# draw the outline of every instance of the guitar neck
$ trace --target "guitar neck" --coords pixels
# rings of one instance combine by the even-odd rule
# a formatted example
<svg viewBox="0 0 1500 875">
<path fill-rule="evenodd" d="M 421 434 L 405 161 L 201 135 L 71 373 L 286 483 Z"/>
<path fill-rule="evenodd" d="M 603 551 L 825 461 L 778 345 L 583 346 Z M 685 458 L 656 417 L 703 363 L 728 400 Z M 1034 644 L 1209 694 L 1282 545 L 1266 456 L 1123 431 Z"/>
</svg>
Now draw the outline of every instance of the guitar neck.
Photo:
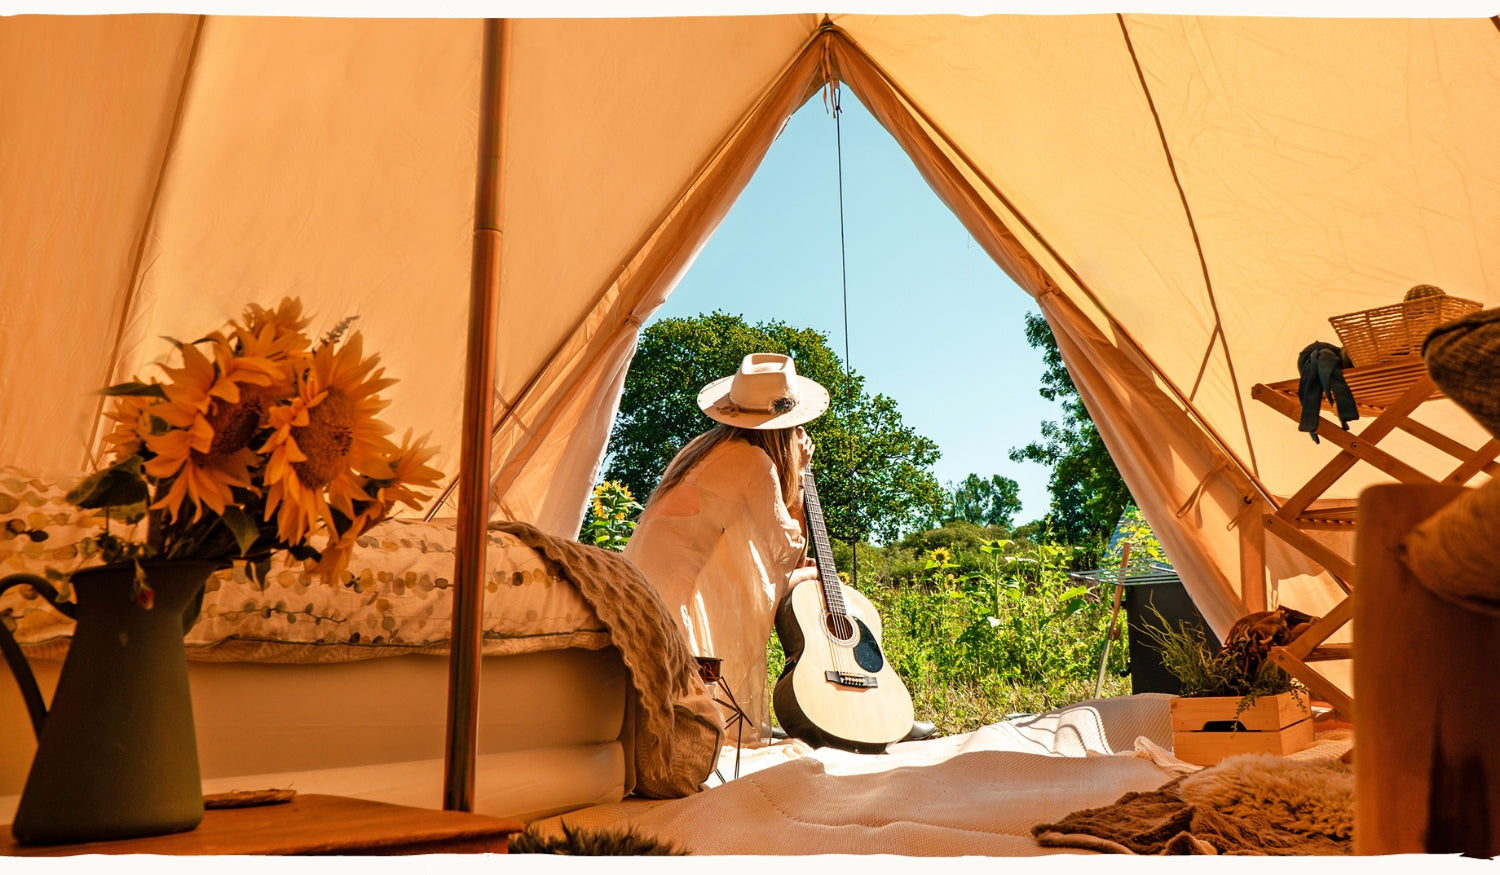
<svg viewBox="0 0 1500 875">
<path fill-rule="evenodd" d="M 809 539 L 813 547 L 813 553 L 818 569 L 825 607 L 830 613 L 845 614 L 846 609 L 842 595 L 842 586 L 837 574 L 813 475 L 809 472 L 803 475 L 804 507 Z"/>
</svg>

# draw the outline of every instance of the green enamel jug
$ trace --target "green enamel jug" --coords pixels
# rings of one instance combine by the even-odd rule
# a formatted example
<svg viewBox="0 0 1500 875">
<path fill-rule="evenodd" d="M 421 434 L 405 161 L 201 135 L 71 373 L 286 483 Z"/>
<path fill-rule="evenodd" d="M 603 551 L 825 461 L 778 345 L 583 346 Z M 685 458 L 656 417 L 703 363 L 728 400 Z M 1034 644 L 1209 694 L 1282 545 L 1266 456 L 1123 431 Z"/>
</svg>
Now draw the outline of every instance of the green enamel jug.
<svg viewBox="0 0 1500 875">
<path fill-rule="evenodd" d="M 191 830 L 203 820 L 203 802 L 184 644 L 183 613 L 220 562 L 188 560 L 141 562 L 155 601 L 150 609 L 133 599 L 134 565 L 106 566 L 78 571 L 71 576 L 77 604 L 71 607 L 77 623 L 50 708 L 43 713 L 35 679 L 10 634 L 0 625 L 0 641 L 38 728 L 38 745 L 11 828 L 17 843 L 39 845 L 134 838 Z M 0 579 L 0 590 L 19 582 L 31 583 L 47 600 L 57 605 L 55 590 L 30 574 Z"/>
</svg>

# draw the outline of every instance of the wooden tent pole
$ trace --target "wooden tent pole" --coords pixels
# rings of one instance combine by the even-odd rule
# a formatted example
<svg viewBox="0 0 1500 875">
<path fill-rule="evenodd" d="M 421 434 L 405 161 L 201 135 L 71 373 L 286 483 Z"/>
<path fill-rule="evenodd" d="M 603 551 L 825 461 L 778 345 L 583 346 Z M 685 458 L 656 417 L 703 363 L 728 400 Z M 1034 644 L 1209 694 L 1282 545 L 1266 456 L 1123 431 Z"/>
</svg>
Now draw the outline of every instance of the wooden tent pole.
<svg viewBox="0 0 1500 875">
<path fill-rule="evenodd" d="M 489 19 L 484 22 L 482 77 L 466 371 L 463 401 L 463 423 L 453 593 L 444 792 L 445 810 L 473 811 L 477 749 L 478 690 L 486 535 L 490 506 L 488 490 L 492 443 L 489 436 L 494 407 L 495 336 L 498 317 L 502 231 L 502 176 L 504 161 L 507 83 L 506 78 L 511 30 L 509 19 Z"/>
<path fill-rule="evenodd" d="M 1121 606 L 1122 595 L 1128 573 L 1128 566 L 1131 548 L 1131 544 L 1128 540 L 1123 543 L 1119 571 L 1113 593 L 1113 607 L 1096 683 L 1094 698 L 1100 698 L 1103 694 L 1103 686 L 1112 642 L 1118 635 L 1117 619 Z"/>
</svg>

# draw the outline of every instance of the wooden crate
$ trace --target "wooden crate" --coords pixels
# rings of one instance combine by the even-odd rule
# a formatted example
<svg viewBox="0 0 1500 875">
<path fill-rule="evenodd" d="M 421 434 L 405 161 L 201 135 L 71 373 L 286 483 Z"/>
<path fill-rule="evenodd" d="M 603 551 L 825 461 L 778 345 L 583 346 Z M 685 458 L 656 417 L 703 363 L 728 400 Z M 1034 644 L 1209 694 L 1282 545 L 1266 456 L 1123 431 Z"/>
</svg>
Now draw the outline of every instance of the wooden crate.
<svg viewBox="0 0 1500 875">
<path fill-rule="evenodd" d="M 1174 754 L 1182 760 L 1199 765 L 1213 765 L 1228 756 L 1245 753 L 1291 754 L 1308 746 L 1313 742 L 1313 725 L 1305 694 L 1300 701 L 1289 692 L 1273 696 L 1261 696 L 1236 718 L 1239 697 L 1209 697 L 1177 698 L 1170 701 Z M 1233 731 L 1204 731 L 1205 724 L 1237 719 L 1244 728 Z"/>
</svg>

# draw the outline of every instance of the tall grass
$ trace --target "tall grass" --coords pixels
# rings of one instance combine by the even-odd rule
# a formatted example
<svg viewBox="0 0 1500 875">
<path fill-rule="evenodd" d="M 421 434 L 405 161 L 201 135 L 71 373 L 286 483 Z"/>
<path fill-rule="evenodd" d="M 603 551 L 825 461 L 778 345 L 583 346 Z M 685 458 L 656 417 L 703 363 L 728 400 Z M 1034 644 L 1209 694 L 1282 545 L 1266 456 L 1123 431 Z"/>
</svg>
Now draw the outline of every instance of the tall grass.
<svg viewBox="0 0 1500 875">
<path fill-rule="evenodd" d="M 980 538 L 914 553 L 897 545 L 879 548 L 860 545 L 857 588 L 873 602 L 883 622 L 882 643 L 886 656 L 911 692 L 918 720 L 934 722 L 944 734 L 969 731 L 1016 713 L 1038 713 L 1092 697 L 1110 619 L 1112 593 L 1076 584 L 1067 573 L 1075 558 L 1072 547 L 997 538 Z M 1111 647 L 1103 695 L 1129 693 L 1129 680 L 1123 677 L 1127 649 L 1123 614 L 1119 617 L 1120 636 Z M 768 649 L 768 665 L 774 683 L 785 662 L 780 643 L 773 637 Z M 848 547 L 835 545 L 835 563 L 841 568 L 852 567 Z"/>
</svg>

